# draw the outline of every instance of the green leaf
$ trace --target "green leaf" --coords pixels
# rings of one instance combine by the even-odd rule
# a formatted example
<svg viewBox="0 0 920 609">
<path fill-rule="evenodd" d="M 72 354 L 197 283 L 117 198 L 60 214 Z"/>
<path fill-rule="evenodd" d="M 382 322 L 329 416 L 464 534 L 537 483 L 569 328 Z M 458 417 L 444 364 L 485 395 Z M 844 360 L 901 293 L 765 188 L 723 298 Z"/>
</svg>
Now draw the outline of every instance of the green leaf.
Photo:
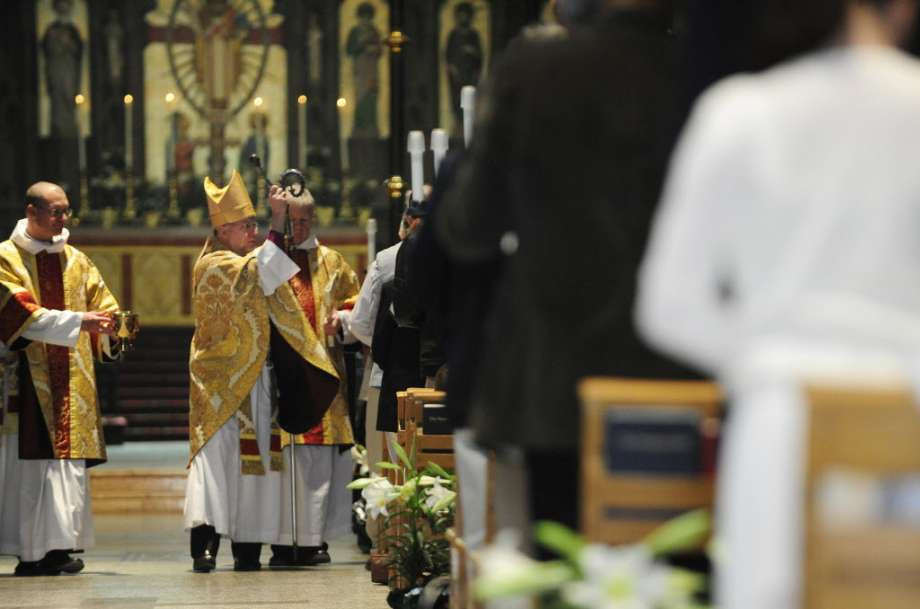
<svg viewBox="0 0 920 609">
<path fill-rule="evenodd" d="M 478 600 L 483 601 L 514 596 L 530 596 L 557 589 L 563 584 L 576 579 L 576 572 L 571 566 L 561 561 L 535 563 L 513 574 L 501 573 L 491 576 L 487 574 L 477 579 L 474 585 L 474 594 Z"/>
<path fill-rule="evenodd" d="M 435 463 L 429 461 L 427 465 L 431 472 L 437 476 L 453 481 L 453 476 L 449 473 L 442 467 Z"/>
<path fill-rule="evenodd" d="M 579 554 L 587 544 L 583 538 L 567 527 L 558 523 L 549 521 L 541 521 L 536 524 L 534 534 L 538 543 L 555 552 L 559 555 L 573 562 L 577 562 Z"/>
<path fill-rule="evenodd" d="M 384 469 L 389 470 L 399 470 L 400 468 L 399 466 L 390 462 L 386 461 L 380 461 L 375 464 L 375 467 L 382 470 Z"/>
<path fill-rule="evenodd" d="M 701 509 L 685 513 L 663 524 L 645 538 L 643 542 L 654 555 L 660 555 L 690 550 L 699 547 L 709 534 L 711 529 L 711 519 L 707 510 Z"/>
<path fill-rule="evenodd" d="M 373 482 L 373 478 L 361 478 L 354 480 L 347 485 L 346 484 L 346 488 L 352 490 L 360 490 L 365 488 Z"/>
<path fill-rule="evenodd" d="M 408 455 L 405 450 L 401 445 L 395 443 L 392 445 L 398 457 L 408 471 L 414 473 L 414 469 L 411 461 Z M 413 449 L 414 447 L 414 441 L 413 443 Z"/>
</svg>

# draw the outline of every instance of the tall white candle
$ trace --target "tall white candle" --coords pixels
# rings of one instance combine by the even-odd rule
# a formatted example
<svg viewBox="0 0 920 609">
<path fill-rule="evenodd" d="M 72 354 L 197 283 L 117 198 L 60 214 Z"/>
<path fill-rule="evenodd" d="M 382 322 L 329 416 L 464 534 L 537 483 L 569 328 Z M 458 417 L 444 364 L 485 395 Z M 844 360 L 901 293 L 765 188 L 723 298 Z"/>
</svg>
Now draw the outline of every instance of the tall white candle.
<svg viewBox="0 0 920 609">
<path fill-rule="evenodd" d="M 78 152 L 78 164 L 80 175 L 83 176 L 86 170 L 86 151 L 85 146 L 86 130 L 86 115 L 87 101 L 84 95 L 79 94 L 75 96 L 77 130 Z"/>
<path fill-rule="evenodd" d="M 298 138 L 299 148 L 301 155 L 301 167 L 303 172 L 306 173 L 308 163 L 307 116 L 307 104 L 308 100 L 307 96 L 302 94 L 298 98 L 299 111 L 298 114 Z"/>
<path fill-rule="evenodd" d="M 461 108 L 463 112 L 463 125 L 464 141 L 467 148 L 470 146 L 473 134 L 473 129 L 476 87 L 468 85 L 461 88 Z"/>
<path fill-rule="evenodd" d="M 409 131 L 407 149 L 409 153 L 411 162 L 411 174 L 412 196 L 413 201 L 420 202 L 423 200 L 423 183 L 424 179 L 423 166 L 423 157 L 425 150 L 425 141 L 423 131 Z"/>
<path fill-rule="evenodd" d="M 448 136 L 445 130 L 438 128 L 432 130 L 430 140 L 430 144 L 433 155 L 433 162 L 435 177 L 437 177 L 440 165 L 449 148 L 449 143 Z"/>
<path fill-rule="evenodd" d="M 129 94 L 124 95 L 125 113 L 125 156 L 126 174 L 133 174 L 133 131 L 132 127 L 133 123 L 133 96 Z"/>
<path fill-rule="evenodd" d="M 369 218 L 366 225 L 367 247 L 367 266 L 370 267 L 376 256 L 376 241 L 377 223 L 375 218 Z"/>
</svg>

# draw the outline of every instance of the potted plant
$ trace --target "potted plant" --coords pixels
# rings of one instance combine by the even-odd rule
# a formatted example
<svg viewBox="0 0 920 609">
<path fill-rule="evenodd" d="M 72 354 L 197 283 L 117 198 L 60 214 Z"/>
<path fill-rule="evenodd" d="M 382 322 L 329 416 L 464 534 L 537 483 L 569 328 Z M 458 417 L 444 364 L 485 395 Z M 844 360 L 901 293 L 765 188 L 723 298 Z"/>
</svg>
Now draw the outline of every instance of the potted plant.
<svg viewBox="0 0 920 609">
<path fill-rule="evenodd" d="M 430 463 L 420 470 L 415 467 L 414 442 L 408 454 L 400 445 L 395 447 L 399 463 L 384 461 L 375 464 L 376 471 L 349 484 L 349 489 L 360 489 L 365 500 L 368 518 L 385 518 L 377 548 L 385 548 L 386 556 L 385 563 L 391 570 L 390 585 L 393 590 L 388 598 L 391 607 L 402 609 L 414 609 L 423 586 L 432 579 L 450 572 L 450 547 L 444 533 L 453 524 L 456 498 L 455 477 L 436 464 Z M 403 484 L 395 484 L 380 472 L 392 471 L 397 473 L 396 480 L 403 480 Z"/>
</svg>

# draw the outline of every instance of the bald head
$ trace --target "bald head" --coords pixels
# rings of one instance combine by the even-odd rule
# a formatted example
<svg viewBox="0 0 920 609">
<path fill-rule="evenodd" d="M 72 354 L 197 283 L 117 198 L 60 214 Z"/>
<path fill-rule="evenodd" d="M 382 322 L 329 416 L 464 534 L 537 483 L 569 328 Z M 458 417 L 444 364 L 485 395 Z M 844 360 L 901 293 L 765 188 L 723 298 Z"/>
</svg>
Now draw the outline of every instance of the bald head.
<svg viewBox="0 0 920 609">
<path fill-rule="evenodd" d="M 33 184 L 26 190 L 26 205 L 39 205 L 47 201 L 49 195 L 65 195 L 64 191 L 59 185 L 45 181 L 40 181 Z"/>
<path fill-rule="evenodd" d="M 59 185 L 49 182 L 42 181 L 34 184 L 26 190 L 26 209 L 27 231 L 33 238 L 43 241 L 50 241 L 56 236 L 61 234 L 70 216 L 70 208 L 69 201 L 65 192 Z"/>
</svg>

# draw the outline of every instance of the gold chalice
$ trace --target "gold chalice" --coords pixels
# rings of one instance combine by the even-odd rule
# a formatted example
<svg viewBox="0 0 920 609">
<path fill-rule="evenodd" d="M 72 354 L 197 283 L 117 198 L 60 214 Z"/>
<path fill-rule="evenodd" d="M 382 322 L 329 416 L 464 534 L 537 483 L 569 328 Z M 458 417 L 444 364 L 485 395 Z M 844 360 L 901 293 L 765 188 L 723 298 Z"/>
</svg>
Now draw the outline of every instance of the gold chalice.
<svg viewBox="0 0 920 609">
<path fill-rule="evenodd" d="M 138 314 L 128 310 L 123 311 L 118 311 L 113 314 L 112 318 L 115 325 L 115 336 L 121 341 L 122 347 L 122 351 L 129 351 L 133 349 L 133 343 L 139 331 L 139 319 Z"/>
</svg>

